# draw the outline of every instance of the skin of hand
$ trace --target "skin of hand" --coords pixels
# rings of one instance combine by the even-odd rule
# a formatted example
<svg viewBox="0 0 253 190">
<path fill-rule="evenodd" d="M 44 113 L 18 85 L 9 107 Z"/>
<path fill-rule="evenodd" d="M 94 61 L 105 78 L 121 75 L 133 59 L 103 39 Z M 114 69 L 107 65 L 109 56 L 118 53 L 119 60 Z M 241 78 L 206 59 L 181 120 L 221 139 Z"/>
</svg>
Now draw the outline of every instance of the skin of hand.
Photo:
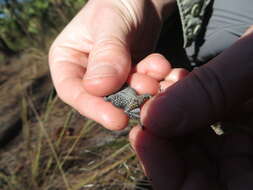
<svg viewBox="0 0 253 190">
<path fill-rule="evenodd" d="M 102 0 L 90 0 L 84 7 L 65 28 L 57 38 L 52 45 L 49 52 L 49 65 L 54 85 L 60 98 L 78 111 L 83 115 L 96 121 L 111 130 L 119 130 L 123 128 L 127 125 L 128 119 L 122 110 L 116 108 L 109 103 L 104 101 L 102 97 L 113 93 L 120 89 L 127 80 L 132 69 L 132 62 L 136 63 L 152 51 L 155 46 L 160 30 L 162 23 L 162 19 L 171 13 L 176 6 L 174 0 Z M 158 80 L 138 72 L 132 77 L 131 81 L 143 81 L 144 86 L 131 82 L 131 85 L 137 86 L 139 92 L 154 94 L 158 91 Z M 162 69 L 164 77 L 170 71 L 170 67 L 163 63 L 155 65 L 148 66 L 142 71 L 148 73 L 149 67 L 160 72 Z M 163 14 L 165 11 L 167 15 Z"/>
<path fill-rule="evenodd" d="M 236 43 L 205 65 L 197 69 L 183 77 L 175 77 L 174 84 L 173 83 L 164 91 L 153 98 L 144 105 L 141 114 L 142 122 L 144 126 L 137 126 L 133 128 L 130 134 L 130 141 L 140 160 L 147 175 L 151 180 L 155 190 L 200 190 L 205 189 L 209 190 L 224 189 L 230 190 L 253 189 L 253 162 L 252 158 L 253 148 L 253 140 L 252 133 L 242 132 L 233 132 L 220 136 L 215 135 L 209 126 L 217 121 L 223 120 L 228 121 L 233 117 L 238 118 L 246 114 L 242 111 L 247 111 L 252 117 L 253 87 L 253 26 Z M 165 80 L 169 78 L 169 73 Z"/>
<path fill-rule="evenodd" d="M 127 81 L 140 93 L 157 93 L 160 80 L 166 78 L 160 84 L 163 89 L 170 87 L 145 104 L 141 114 L 145 130 L 136 127 L 131 131 L 130 140 L 144 166 L 147 174 L 151 178 L 156 189 L 199 189 L 195 186 L 202 180 L 202 187 L 209 188 L 208 184 L 215 184 L 209 187 L 217 187 L 216 173 L 208 162 L 204 154 L 198 147 L 200 143 L 194 141 L 205 137 L 207 150 L 215 157 L 216 153 L 211 146 L 216 142 L 216 137 L 209 137 L 205 130 L 201 135 L 191 135 L 187 138 L 184 134 L 195 129 L 201 129 L 229 114 L 242 105 L 253 96 L 252 82 L 253 78 L 253 63 L 252 53 L 253 35 L 250 31 L 233 46 L 225 51 L 219 56 L 206 65 L 196 70 L 174 84 L 173 80 L 169 77 L 170 73 L 176 73 L 174 77 L 181 74 L 167 66 L 160 56 L 156 54 L 140 59 L 152 51 L 158 36 L 162 22 L 162 12 L 164 2 L 173 4 L 175 2 L 163 0 L 157 1 L 141 0 L 137 1 L 133 0 L 122 1 L 108 0 L 90 0 L 87 4 L 67 26 L 57 38 L 51 47 L 49 55 L 49 61 L 52 78 L 58 94 L 63 100 L 87 117 L 93 119 L 112 130 L 119 130 L 126 126 L 128 119 L 124 113 L 107 102 L 104 102 L 102 97 L 118 90 Z M 223 169 L 223 183 L 231 182 L 231 189 L 242 186 L 241 182 L 237 180 L 241 175 L 250 164 L 247 155 L 242 158 L 235 157 L 232 161 L 228 157 L 220 162 Z M 251 139 L 237 134 L 228 138 L 228 143 L 223 146 L 225 150 L 229 147 L 239 146 L 238 151 L 244 146 L 251 147 Z M 237 161 L 241 161 L 245 164 L 242 170 L 236 167 Z M 248 175 L 242 179 L 248 179 L 246 185 L 250 182 L 252 170 L 248 170 Z M 136 62 L 141 60 L 137 67 L 132 70 L 131 66 L 132 60 Z M 228 154 L 242 154 L 229 149 Z M 192 146 L 183 147 L 189 142 L 193 142 Z M 128 79 L 131 70 L 135 73 Z M 157 59 L 157 64 L 151 64 Z M 179 140 L 173 140 L 177 135 Z M 155 76 L 159 76 L 158 80 Z"/>
</svg>

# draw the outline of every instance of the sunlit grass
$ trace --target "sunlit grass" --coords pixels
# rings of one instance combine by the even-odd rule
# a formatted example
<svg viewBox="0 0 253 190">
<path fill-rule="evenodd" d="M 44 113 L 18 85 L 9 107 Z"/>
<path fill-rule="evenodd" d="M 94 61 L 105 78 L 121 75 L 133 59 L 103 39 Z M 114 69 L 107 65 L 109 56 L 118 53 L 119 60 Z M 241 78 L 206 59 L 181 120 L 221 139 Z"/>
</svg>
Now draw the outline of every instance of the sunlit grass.
<svg viewBox="0 0 253 190">
<path fill-rule="evenodd" d="M 26 48 L 21 54 L 14 58 L 8 59 L 13 66 L 11 69 L 14 74 L 8 80 L 8 85 L 5 89 L 1 89 L 1 93 L 9 94 L 9 98 L 18 98 L 19 109 L 22 122 L 22 132 L 17 140 L 0 153 L 0 189 L 7 190 L 77 190 L 85 189 L 98 190 L 102 189 L 123 190 L 131 190 L 135 186 L 135 182 L 143 176 L 126 136 L 119 137 L 100 126 L 92 120 L 82 117 L 75 111 L 66 105 L 55 95 L 55 91 L 51 88 L 51 93 L 47 92 L 51 83 L 49 80 L 48 59 L 47 55 L 49 47 L 55 37 L 54 35 L 43 34 L 44 41 L 43 46 L 38 42 L 34 42 L 37 46 Z M 87 1 L 79 0 L 70 6 L 78 10 Z M 4 64 L 7 59 L 4 55 L 0 55 L 0 62 Z M 55 32 L 55 36 L 60 31 Z M 41 87 L 41 80 L 43 84 Z"/>
<path fill-rule="evenodd" d="M 31 97 L 26 92 L 21 99 L 21 117 L 23 122 L 22 141 L 24 147 L 23 152 L 16 152 L 16 156 L 20 156 L 20 163 L 15 163 L 18 167 L 13 172 L 6 174 L 0 171 L 0 190 L 3 186 L 5 190 L 34 190 L 49 190 L 53 189 L 72 190 L 91 189 L 97 190 L 102 188 L 107 189 L 134 189 L 134 185 L 137 180 L 141 178 L 142 174 L 135 158 L 135 154 L 132 150 L 126 137 L 114 138 L 108 140 L 103 143 L 93 143 L 93 139 L 100 135 L 104 139 L 106 135 L 111 133 L 93 121 L 88 119 L 82 119 L 82 126 L 79 125 L 80 130 L 73 134 L 69 133 L 69 129 L 77 127 L 72 125 L 79 113 L 70 108 L 65 110 L 65 116 L 61 118 L 61 124 L 52 122 L 57 119 L 54 112 L 61 113 L 59 105 L 66 107 L 56 95 L 53 90 L 43 104 L 38 108 Z"/>
</svg>

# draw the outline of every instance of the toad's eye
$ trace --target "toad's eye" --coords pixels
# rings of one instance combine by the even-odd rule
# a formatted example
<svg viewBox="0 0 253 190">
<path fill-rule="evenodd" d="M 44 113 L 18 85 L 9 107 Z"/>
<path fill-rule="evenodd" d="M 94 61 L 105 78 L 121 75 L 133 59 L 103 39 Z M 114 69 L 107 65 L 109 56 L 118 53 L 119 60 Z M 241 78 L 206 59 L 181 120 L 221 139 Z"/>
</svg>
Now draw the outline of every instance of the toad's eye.
<svg viewBox="0 0 253 190">
<path fill-rule="evenodd" d="M 146 101 L 152 97 L 152 96 L 148 94 L 144 96 L 143 99 L 145 101 Z"/>
<path fill-rule="evenodd" d="M 144 97 L 143 100 L 143 102 L 147 101 L 149 98 L 148 97 Z"/>
</svg>

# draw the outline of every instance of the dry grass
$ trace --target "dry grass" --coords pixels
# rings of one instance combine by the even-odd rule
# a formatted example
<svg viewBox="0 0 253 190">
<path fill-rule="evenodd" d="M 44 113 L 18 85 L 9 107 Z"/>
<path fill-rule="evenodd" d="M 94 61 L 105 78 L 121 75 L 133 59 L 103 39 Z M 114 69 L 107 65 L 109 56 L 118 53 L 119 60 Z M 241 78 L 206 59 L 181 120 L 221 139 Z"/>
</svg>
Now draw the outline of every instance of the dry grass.
<svg viewBox="0 0 253 190">
<path fill-rule="evenodd" d="M 9 190 L 77 190 L 85 189 L 94 190 L 100 189 L 121 190 L 130 190 L 135 188 L 135 184 L 137 180 L 142 178 L 143 175 L 133 152 L 129 144 L 126 136 L 119 136 L 115 133 L 107 130 L 100 126 L 96 123 L 83 117 L 59 100 L 52 88 L 51 82 L 49 80 L 46 53 L 34 49 L 30 49 L 19 58 L 12 61 L 19 65 L 13 69 L 15 73 L 14 77 L 6 79 L 5 93 L 14 94 L 11 96 L 17 103 L 18 109 L 23 124 L 22 133 L 7 146 L 0 150 L 0 189 Z M 1 96 L 3 101 L 7 97 Z M 44 76 L 45 80 L 40 81 Z"/>
<path fill-rule="evenodd" d="M 54 37 L 45 35 L 45 39 L 48 43 L 41 49 L 31 47 L 17 57 L 5 60 L 3 55 L 0 55 L 0 102 L 1 106 L 0 113 L 0 128 L 4 125 L 11 125 L 11 121 L 22 120 L 22 130 L 19 136 L 6 146 L 0 149 L 0 189 L 7 190 L 79 190 L 83 189 L 92 190 L 104 189 L 117 190 L 128 190 L 135 189 L 135 184 L 138 179 L 142 179 L 143 175 L 133 152 L 129 144 L 126 136 L 117 134 L 107 130 L 100 126 L 96 123 L 81 116 L 78 113 L 58 99 L 54 92 L 49 74 L 47 59 L 47 51 L 53 38 Z"/>
</svg>

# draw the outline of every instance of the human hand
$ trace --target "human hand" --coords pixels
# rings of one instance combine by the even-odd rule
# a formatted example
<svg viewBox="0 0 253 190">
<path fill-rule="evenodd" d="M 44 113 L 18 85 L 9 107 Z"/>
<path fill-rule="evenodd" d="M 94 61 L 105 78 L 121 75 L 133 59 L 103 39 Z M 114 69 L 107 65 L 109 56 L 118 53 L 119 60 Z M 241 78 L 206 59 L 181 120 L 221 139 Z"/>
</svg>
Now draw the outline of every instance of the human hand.
<svg viewBox="0 0 253 190">
<path fill-rule="evenodd" d="M 253 32 L 249 32 L 231 47 L 226 50 L 207 64 L 197 69 L 165 90 L 149 101 L 144 106 L 141 113 L 143 128 L 137 127 L 132 130 L 130 134 L 130 140 L 132 145 L 136 151 L 145 169 L 146 173 L 151 179 L 156 190 L 171 189 L 193 190 L 204 189 L 219 189 L 223 187 L 230 190 L 253 189 L 252 179 L 253 175 L 252 160 L 252 138 L 250 134 L 236 132 L 226 134 L 220 137 L 212 134 L 209 126 L 215 122 L 225 119 L 229 119 L 234 116 L 239 117 L 238 112 L 242 108 L 252 113 L 253 83 L 253 58 L 252 54 L 253 50 Z"/>
<path fill-rule="evenodd" d="M 253 188 L 253 183 L 252 179 L 253 175 L 253 166 L 252 155 L 253 141 L 252 134 L 239 133 L 235 132 L 219 136 L 215 134 L 210 127 L 204 128 L 188 135 L 174 138 L 175 139 L 166 139 L 155 136 L 148 131 L 140 127 L 133 128 L 130 134 L 130 140 L 143 166 L 145 173 L 150 179 L 155 190 L 220 190 L 245 190 Z"/>
<path fill-rule="evenodd" d="M 105 0 L 90 0 L 86 5 L 66 27 L 57 38 L 51 47 L 49 55 L 50 70 L 56 90 L 60 98 L 73 107 L 83 115 L 96 121 L 108 128 L 113 130 L 117 130 L 126 126 L 128 119 L 122 110 L 117 109 L 109 103 L 104 101 L 102 97 L 117 91 L 126 81 L 131 70 L 132 59 L 135 63 L 153 50 L 158 37 L 162 22 L 162 11 L 166 4 L 174 2 L 174 0 L 165 0 L 141 1 L 129 0 L 125 1 Z M 131 82 L 133 86 L 138 86 L 140 92 L 141 88 L 148 89 L 145 93 L 155 94 L 157 92 L 152 86 L 153 82 L 157 88 L 157 81 L 142 75 L 135 75 L 134 80 L 138 83 L 137 78 L 145 84 L 147 80 L 151 84 L 150 88 L 141 87 L 141 84 L 135 85 L 135 82 Z M 167 11 L 168 15 L 172 10 Z M 172 5 L 167 7 L 176 7 Z M 168 71 L 168 68 L 163 71 Z M 154 67 L 159 68 L 159 66 Z"/>
</svg>

